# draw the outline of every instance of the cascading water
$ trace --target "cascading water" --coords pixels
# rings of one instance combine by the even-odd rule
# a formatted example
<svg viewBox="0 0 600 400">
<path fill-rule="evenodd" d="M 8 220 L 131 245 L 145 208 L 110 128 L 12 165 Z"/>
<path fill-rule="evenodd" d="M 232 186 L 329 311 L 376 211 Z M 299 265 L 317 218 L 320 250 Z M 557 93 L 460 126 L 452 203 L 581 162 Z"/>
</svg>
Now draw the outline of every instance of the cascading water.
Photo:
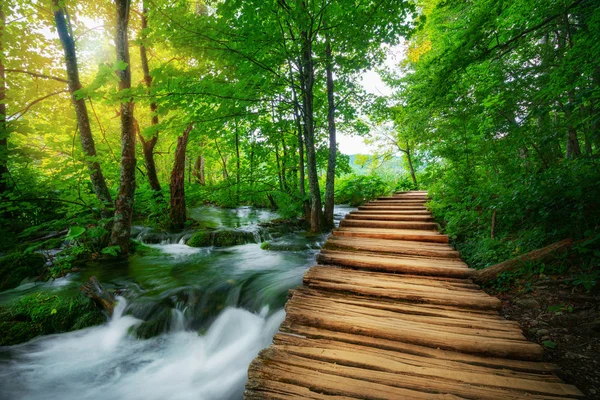
<svg viewBox="0 0 600 400">
<path fill-rule="evenodd" d="M 80 273 L 68 277 L 61 285 L 43 284 L 44 290 L 74 290 L 94 274 L 106 288 L 120 291 L 127 299 L 120 297 L 112 318 L 104 325 L 73 332 L 42 337 L 21 345 L 0 348 L 0 399 L 62 400 L 79 399 L 161 399 L 238 399 L 242 397 L 248 365 L 261 349 L 268 345 L 284 317 L 283 307 L 289 289 L 300 284 L 304 273 L 314 262 L 318 245 L 325 237 L 307 238 L 299 234 L 285 234 L 283 239 L 303 243 L 300 251 L 268 251 L 261 249 L 259 243 L 221 248 L 192 248 L 180 242 L 182 236 L 152 244 L 156 253 L 132 256 L 127 263 L 91 264 Z M 245 208 L 232 214 L 248 219 L 254 211 Z M 26 287 L 28 293 L 35 289 Z M 346 209 L 337 214 L 343 216 Z"/>
</svg>

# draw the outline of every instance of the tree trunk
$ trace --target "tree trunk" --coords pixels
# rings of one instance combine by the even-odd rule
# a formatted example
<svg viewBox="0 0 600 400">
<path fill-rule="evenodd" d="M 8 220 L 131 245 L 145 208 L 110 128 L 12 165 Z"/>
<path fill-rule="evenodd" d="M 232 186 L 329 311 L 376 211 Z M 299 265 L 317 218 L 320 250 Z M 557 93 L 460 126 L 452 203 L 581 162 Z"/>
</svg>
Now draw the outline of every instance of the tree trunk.
<svg viewBox="0 0 600 400">
<path fill-rule="evenodd" d="M 572 91 L 569 94 L 569 102 L 565 112 L 568 124 L 568 132 L 566 146 L 566 158 L 575 158 L 581 156 L 581 151 L 576 129 L 573 123 L 572 118 L 572 109 L 574 101 Z"/>
<path fill-rule="evenodd" d="M 173 229 L 183 229 L 187 219 L 185 195 L 185 156 L 190 132 L 193 128 L 193 124 L 189 124 L 182 136 L 178 137 L 173 168 L 171 173 L 170 182 L 170 216 Z"/>
<path fill-rule="evenodd" d="M 80 286 L 80 291 L 85 294 L 88 298 L 92 299 L 98 306 L 106 311 L 109 317 L 113 315 L 114 308 L 117 302 L 114 295 L 104 289 L 96 277 L 92 276 L 86 283 Z"/>
<path fill-rule="evenodd" d="M 7 111 L 5 102 L 6 94 L 5 69 L 4 62 L 5 57 L 4 52 L 4 32 L 6 24 L 6 18 L 2 4 L 0 4 L 0 196 L 7 191 L 8 167 L 8 133 L 6 119 L 6 113 Z"/>
<path fill-rule="evenodd" d="M 406 150 L 405 154 L 407 155 L 407 162 L 408 162 L 412 180 L 415 186 L 415 188 L 418 184 L 413 164 L 412 162 L 411 151 L 408 141 L 406 144 Z"/>
<path fill-rule="evenodd" d="M 321 232 L 321 200 L 316 163 L 316 153 L 314 139 L 314 110 L 313 106 L 314 96 L 314 68 L 311 39 L 307 32 L 302 32 L 302 67 L 300 73 L 303 102 L 304 130 L 304 139 L 306 147 L 307 165 L 311 203 L 310 226 L 312 232 Z"/>
<path fill-rule="evenodd" d="M 290 79 L 292 91 L 294 119 L 296 123 L 298 146 L 298 150 L 299 158 L 298 162 L 299 172 L 299 189 L 303 204 L 304 214 L 306 221 L 310 221 L 310 205 L 308 199 L 306 198 L 305 183 L 304 156 L 304 152 L 303 129 L 295 85 L 291 63 L 289 63 Z"/>
<path fill-rule="evenodd" d="M 79 77 L 75 45 L 73 37 L 68 26 L 64 11 L 59 5 L 59 0 L 54 0 L 54 17 L 58 35 L 64 51 L 68 82 L 69 89 L 76 115 L 81 143 L 85 157 L 85 161 L 89 170 L 91 183 L 96 196 L 103 206 L 102 217 L 109 217 L 112 206 L 112 199 L 109 191 L 99 163 L 95 160 L 97 155 L 86 106 L 85 100 L 76 96 L 75 92 L 82 88 Z"/>
<path fill-rule="evenodd" d="M 335 110 L 334 95 L 333 64 L 329 35 L 328 37 L 325 51 L 327 64 L 326 69 L 326 79 L 328 106 L 328 116 L 329 148 L 328 165 L 327 169 L 326 182 L 325 202 L 324 209 L 324 228 L 332 228 L 334 225 L 334 211 L 335 197 L 334 192 L 335 178 L 336 158 L 337 154 L 336 141 Z"/>
<path fill-rule="evenodd" d="M 237 119 L 236 117 L 235 124 L 235 138 L 236 160 L 236 200 L 239 205 L 240 199 L 240 187 L 239 187 L 241 179 L 240 154 L 240 144 Z"/>
<path fill-rule="evenodd" d="M 205 178 L 205 161 L 203 157 L 199 155 L 196 160 L 196 161 L 194 165 L 194 171 L 193 173 L 196 179 L 196 182 L 204 186 L 206 185 Z"/>
<path fill-rule="evenodd" d="M 541 249 L 535 250 L 517 257 L 489 267 L 479 271 L 473 276 L 474 280 L 480 283 L 488 283 L 496 279 L 500 273 L 514 271 L 522 267 L 529 262 L 545 262 L 554 258 L 572 247 L 573 243 L 573 239 L 565 239 L 565 240 L 555 243 Z"/>
<path fill-rule="evenodd" d="M 134 119 L 134 104 L 129 98 L 122 98 L 120 106 L 121 128 L 121 161 L 119 190 L 115 206 L 115 211 L 111 239 L 111 243 L 120 247 L 122 255 L 127 255 L 129 251 L 131 226 L 133 211 L 135 188 L 135 175 L 136 165 Z M 122 62 L 126 64 L 125 69 L 117 71 L 119 78 L 119 91 L 123 92 L 131 88 L 131 74 L 128 35 L 127 31 L 128 27 L 130 6 L 130 0 L 115 0 L 116 6 L 116 36 L 115 41 L 117 57 L 117 62 Z"/>
<path fill-rule="evenodd" d="M 158 138 L 158 131 L 154 129 L 150 140 L 145 141 L 140 132 L 140 141 L 142 142 L 143 152 L 148 180 L 151 188 L 158 196 L 162 196 L 160 183 L 158 179 L 156 169 L 154 157 L 154 151 Z M 146 36 L 145 31 L 148 25 L 147 18 L 147 0 L 143 1 L 143 8 L 141 16 L 140 49 L 141 63 L 146 86 L 150 89 L 153 80 L 150 74 L 146 48 L 145 44 Z M 153 100 L 150 105 L 152 116 L 151 123 L 154 128 L 159 122 L 157 112 L 157 104 Z"/>
</svg>

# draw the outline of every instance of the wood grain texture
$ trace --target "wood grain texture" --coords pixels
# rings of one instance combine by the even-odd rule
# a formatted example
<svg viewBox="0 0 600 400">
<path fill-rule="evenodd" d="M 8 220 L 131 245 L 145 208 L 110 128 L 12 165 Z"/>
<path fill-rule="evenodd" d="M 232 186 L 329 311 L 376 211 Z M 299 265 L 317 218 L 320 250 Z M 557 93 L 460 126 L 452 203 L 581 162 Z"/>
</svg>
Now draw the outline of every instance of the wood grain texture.
<svg viewBox="0 0 600 400">
<path fill-rule="evenodd" d="M 557 374 L 558 369 L 555 365 L 539 361 L 544 351 L 539 345 L 527 341 L 516 322 L 506 320 L 496 312 L 501 306 L 500 300 L 485 293 L 470 278 L 474 273 L 448 244 L 448 236 L 440 234 L 425 205 L 427 192 L 404 192 L 379 199 L 350 213 L 331 234 L 317 258 L 319 264 L 307 270 L 301 287 L 291 291 L 286 307 L 286 317 L 270 347 L 262 351 L 249 367 L 245 398 L 256 399 L 553 399 L 581 398 L 583 394 L 574 386 L 564 383 Z"/>
</svg>

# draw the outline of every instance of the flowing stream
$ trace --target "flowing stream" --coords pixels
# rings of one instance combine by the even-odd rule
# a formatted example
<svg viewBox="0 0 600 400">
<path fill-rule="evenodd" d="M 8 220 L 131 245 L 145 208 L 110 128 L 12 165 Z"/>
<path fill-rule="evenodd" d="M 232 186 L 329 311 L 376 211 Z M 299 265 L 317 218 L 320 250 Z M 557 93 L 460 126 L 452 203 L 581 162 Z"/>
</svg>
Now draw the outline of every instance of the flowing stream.
<svg viewBox="0 0 600 400">
<path fill-rule="evenodd" d="M 184 244 L 191 232 L 159 236 L 139 226 L 136 232 L 138 239 L 151 238 L 153 251 L 143 255 L 135 255 L 125 262 L 91 264 L 81 272 L 55 281 L 41 284 L 28 283 L 0 294 L 0 303 L 42 289 L 46 292 L 77 291 L 79 286 L 94 274 L 105 287 L 121 293 L 113 317 L 106 324 L 68 333 L 40 337 L 24 344 L 0 348 L 0 399 L 70 400 L 75 399 L 124 399 L 165 400 L 238 399 L 242 397 L 249 364 L 262 348 L 267 347 L 285 316 L 283 309 L 288 290 L 300 284 L 304 273 L 314 262 L 316 254 L 327 235 L 310 237 L 299 233 L 288 233 L 273 240 L 274 243 L 293 245 L 294 251 L 265 251 L 256 243 L 221 248 L 211 247 L 193 248 Z M 244 207 L 231 210 L 203 207 L 190 212 L 202 225 L 212 228 L 236 228 L 262 235 L 258 224 L 277 217 L 276 213 Z M 339 206 L 336 210 L 336 220 L 340 219 L 351 209 Z"/>
</svg>

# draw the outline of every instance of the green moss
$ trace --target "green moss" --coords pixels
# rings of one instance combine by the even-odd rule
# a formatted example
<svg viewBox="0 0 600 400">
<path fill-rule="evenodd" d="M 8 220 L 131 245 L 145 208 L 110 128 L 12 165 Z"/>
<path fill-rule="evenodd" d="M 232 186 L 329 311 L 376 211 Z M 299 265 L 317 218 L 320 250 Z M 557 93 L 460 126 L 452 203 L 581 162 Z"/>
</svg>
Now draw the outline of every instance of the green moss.
<svg viewBox="0 0 600 400">
<path fill-rule="evenodd" d="M 253 233 L 239 230 L 219 230 L 215 231 L 198 231 L 187 240 L 187 245 L 193 247 L 205 247 L 209 246 L 224 247 L 256 242 L 256 240 Z"/>
<path fill-rule="evenodd" d="M 210 233 L 205 231 L 198 231 L 187 241 L 187 245 L 193 247 L 204 247 L 211 246 L 212 244 L 212 239 Z"/>
<path fill-rule="evenodd" d="M 17 287 L 24 278 L 37 277 L 45 271 L 45 259 L 41 254 L 35 253 L 26 254 L 22 253 L 13 253 L 0 258 L 0 290 L 4 290 Z"/>
<path fill-rule="evenodd" d="M 5 307 L 0 307 L 0 345 L 11 345 L 30 340 L 36 336 L 57 333 L 66 332 L 104 323 L 106 319 L 105 315 L 95 306 L 91 300 L 80 294 L 74 295 L 54 295 L 42 293 L 22 297 Z"/>
<path fill-rule="evenodd" d="M 271 243 L 267 241 L 261 243 L 260 248 L 263 250 L 270 250 L 271 248 Z"/>
</svg>

